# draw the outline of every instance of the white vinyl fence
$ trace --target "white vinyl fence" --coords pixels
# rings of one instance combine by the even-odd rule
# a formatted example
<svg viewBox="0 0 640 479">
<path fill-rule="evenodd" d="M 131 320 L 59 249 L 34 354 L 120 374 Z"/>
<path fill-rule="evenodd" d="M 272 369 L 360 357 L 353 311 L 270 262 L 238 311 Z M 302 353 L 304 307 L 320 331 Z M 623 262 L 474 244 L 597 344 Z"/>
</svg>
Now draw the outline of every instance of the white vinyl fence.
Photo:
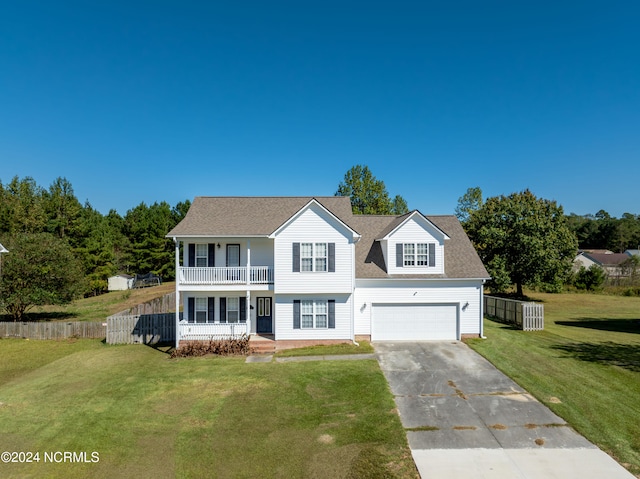
<svg viewBox="0 0 640 479">
<path fill-rule="evenodd" d="M 544 330 L 544 306 L 539 303 L 519 301 L 484 295 L 484 312 L 486 316 L 496 319 L 502 322 L 513 324 L 526 331 Z"/>
</svg>

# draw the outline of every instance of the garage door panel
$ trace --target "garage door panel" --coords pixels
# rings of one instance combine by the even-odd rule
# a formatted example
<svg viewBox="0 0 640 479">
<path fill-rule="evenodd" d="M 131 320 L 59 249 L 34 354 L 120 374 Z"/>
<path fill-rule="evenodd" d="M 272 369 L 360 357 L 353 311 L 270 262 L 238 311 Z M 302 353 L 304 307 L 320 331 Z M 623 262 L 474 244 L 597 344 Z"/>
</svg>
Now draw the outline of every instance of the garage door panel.
<svg viewBox="0 0 640 479">
<path fill-rule="evenodd" d="M 458 338 L 457 306 L 450 304 L 373 304 L 372 309 L 372 340 L 454 340 Z"/>
</svg>

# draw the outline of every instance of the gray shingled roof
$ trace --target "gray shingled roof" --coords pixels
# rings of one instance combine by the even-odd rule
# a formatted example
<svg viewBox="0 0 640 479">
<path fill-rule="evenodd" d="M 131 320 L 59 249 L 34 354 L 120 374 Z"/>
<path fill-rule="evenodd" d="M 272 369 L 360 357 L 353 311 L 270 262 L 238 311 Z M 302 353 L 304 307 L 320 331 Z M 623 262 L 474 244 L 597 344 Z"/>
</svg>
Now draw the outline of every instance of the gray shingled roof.
<svg viewBox="0 0 640 479">
<path fill-rule="evenodd" d="M 444 242 L 445 275 L 389 275 L 386 271 L 380 242 L 375 240 L 384 236 L 383 232 L 388 232 L 399 224 L 398 219 L 394 216 L 384 216 L 354 215 L 351 222 L 352 227 L 362 235 L 362 239 L 356 244 L 356 278 L 409 278 L 432 277 L 451 278 L 489 278 L 489 274 L 480 259 L 458 220 L 455 216 L 424 216 L 450 238 Z"/>
<path fill-rule="evenodd" d="M 335 216 L 341 219 L 352 216 L 349 197 L 333 197 L 196 197 L 184 219 L 172 230 L 168 233 L 167 237 L 180 236 L 253 236 L 270 235 L 313 199 L 317 201 Z"/>
<path fill-rule="evenodd" d="M 171 231 L 167 234 L 168 237 L 221 236 L 269 236 L 314 198 L 319 203 L 362 237 L 356 245 L 356 278 L 419 278 L 423 277 L 464 278 L 490 278 L 469 239 L 455 216 L 425 216 L 451 239 L 445 241 L 445 275 L 387 275 L 379 241 L 375 241 L 394 229 L 405 219 L 407 215 L 393 216 L 353 215 L 349 197 L 333 197 L 196 197 L 184 219 Z"/>
</svg>

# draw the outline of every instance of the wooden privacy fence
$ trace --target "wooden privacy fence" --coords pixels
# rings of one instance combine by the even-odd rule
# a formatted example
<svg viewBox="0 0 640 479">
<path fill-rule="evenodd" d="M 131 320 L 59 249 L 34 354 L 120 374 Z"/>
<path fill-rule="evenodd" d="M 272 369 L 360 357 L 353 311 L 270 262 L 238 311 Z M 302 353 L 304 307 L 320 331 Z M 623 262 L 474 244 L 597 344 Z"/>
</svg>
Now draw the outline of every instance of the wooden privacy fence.
<svg viewBox="0 0 640 479">
<path fill-rule="evenodd" d="M 176 306 L 175 303 L 176 292 L 172 292 L 159 297 L 145 303 L 139 304 L 129 309 L 114 314 L 113 316 L 127 316 L 146 315 L 150 315 L 175 311 Z M 182 297 L 180 297 L 180 302 L 182 305 Z"/>
<path fill-rule="evenodd" d="M 125 315 L 115 315 L 107 318 L 106 342 L 109 344 L 154 344 L 175 341 L 176 318 L 175 313 L 161 313 L 157 314 Z"/>
<path fill-rule="evenodd" d="M 77 338 L 105 338 L 107 328 L 105 322 L 65 322 L 57 321 L 55 322 L 0 322 L 0 337 L 7 337 L 46 340 L 55 340 L 68 338 L 72 337 Z"/>
<path fill-rule="evenodd" d="M 513 324 L 526 331 L 540 330 L 544 330 L 544 308 L 542 304 L 531 302 L 527 302 L 507 299 L 484 295 L 484 309 L 485 315 L 496 319 L 502 322 Z"/>
</svg>

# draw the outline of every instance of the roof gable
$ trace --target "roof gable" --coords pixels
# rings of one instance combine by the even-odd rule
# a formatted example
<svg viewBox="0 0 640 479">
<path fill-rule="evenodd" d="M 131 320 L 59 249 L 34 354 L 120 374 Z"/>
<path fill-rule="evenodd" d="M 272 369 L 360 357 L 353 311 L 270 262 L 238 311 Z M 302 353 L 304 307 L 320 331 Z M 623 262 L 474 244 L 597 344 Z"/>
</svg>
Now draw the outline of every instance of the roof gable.
<svg viewBox="0 0 640 479">
<path fill-rule="evenodd" d="M 306 211 L 315 207 L 319 208 L 322 211 L 329 215 L 329 218 L 333 219 L 337 224 L 339 228 L 346 230 L 353 240 L 357 241 L 361 236 L 342 220 L 330 211 L 314 198 L 312 198 L 306 205 L 301 208 L 274 231 L 270 236 L 272 238 L 278 235 L 283 230 L 294 222 Z"/>
<path fill-rule="evenodd" d="M 413 220 L 414 221 L 423 228 L 431 233 L 435 237 L 441 240 L 446 240 L 450 239 L 446 233 L 417 210 L 398 217 L 387 226 L 384 231 L 381 232 L 381 236 L 375 239 L 380 240 L 387 240 L 392 236 L 396 234 L 409 222 Z"/>
</svg>

